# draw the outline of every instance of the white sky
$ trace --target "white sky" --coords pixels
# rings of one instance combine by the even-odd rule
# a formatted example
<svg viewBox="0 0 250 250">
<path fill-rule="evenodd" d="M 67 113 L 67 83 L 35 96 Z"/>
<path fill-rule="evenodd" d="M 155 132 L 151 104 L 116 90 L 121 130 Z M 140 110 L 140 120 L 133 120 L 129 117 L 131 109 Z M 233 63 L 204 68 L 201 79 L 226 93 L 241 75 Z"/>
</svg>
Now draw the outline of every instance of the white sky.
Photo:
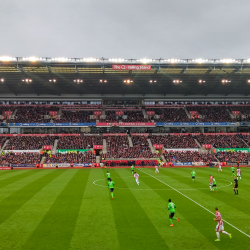
<svg viewBox="0 0 250 250">
<path fill-rule="evenodd" d="M 249 44 L 250 36 L 249 28 L 250 24 L 250 0 L 212 0 L 208 1 L 202 0 L 128 0 L 124 1 L 118 0 L 0 0 L 0 56 L 22 56 L 63 57 L 94 57 L 138 59 L 143 58 L 177 58 L 186 59 L 207 58 L 211 59 L 224 58 L 246 59 L 250 58 L 250 48 Z"/>
</svg>

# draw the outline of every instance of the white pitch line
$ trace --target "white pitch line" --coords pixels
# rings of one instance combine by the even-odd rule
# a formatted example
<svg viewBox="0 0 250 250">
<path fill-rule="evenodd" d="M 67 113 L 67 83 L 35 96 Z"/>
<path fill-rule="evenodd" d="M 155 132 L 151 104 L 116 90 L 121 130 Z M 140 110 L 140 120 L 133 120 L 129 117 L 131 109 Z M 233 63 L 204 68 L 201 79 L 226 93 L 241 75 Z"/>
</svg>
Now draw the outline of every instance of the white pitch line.
<svg viewBox="0 0 250 250">
<path fill-rule="evenodd" d="M 160 180 L 154 176 L 140 169 L 140 171 L 141 171 L 146 174 L 159 181 L 165 185 L 169 187 L 180 194 L 196 204 L 210 213 L 214 215 L 214 213 L 209 210 L 198 203 L 187 196 L 179 191 L 172 187 L 166 183 Z M 250 235 L 247 234 L 236 227 L 234 226 L 230 223 L 223 219 L 223 221 L 240 232 L 246 236 L 250 238 Z"/>
<path fill-rule="evenodd" d="M 171 188 L 161 189 L 150 189 L 152 188 L 148 189 L 130 188 L 131 187 L 124 188 L 120 187 L 116 187 L 117 190 L 117 188 L 120 189 L 125 189 L 138 190 L 142 191 L 140 190 L 172 190 Z M 96 183 L 96 182 L 106 180 L 105 178 L 101 179 L 100 179 L 93 181 L 93 184 L 97 186 L 104 187 L 108 187 L 105 185 L 101 185 Z M 207 189 L 209 188 L 197 188 L 195 189 L 177 189 L 179 190 L 188 191 L 192 190 L 190 191 L 196 190 Z M 219 188 L 226 187 L 232 185 L 232 182 L 228 181 L 229 180 L 225 180 L 223 181 L 227 181 L 231 183 L 228 185 L 223 186 L 219 186 Z M 111 179 L 120 178 L 131 178 L 131 176 L 127 176 L 123 177 L 114 177 Z M 151 176 L 144 176 L 144 178 L 146 177 L 151 178 Z M 167 176 L 160 176 L 163 177 L 169 177 Z M 202 178 L 207 178 L 205 177 L 199 177 Z M 188 177 L 184 177 L 182 178 L 186 178 Z M 222 178 L 221 180 L 223 180 Z"/>
</svg>

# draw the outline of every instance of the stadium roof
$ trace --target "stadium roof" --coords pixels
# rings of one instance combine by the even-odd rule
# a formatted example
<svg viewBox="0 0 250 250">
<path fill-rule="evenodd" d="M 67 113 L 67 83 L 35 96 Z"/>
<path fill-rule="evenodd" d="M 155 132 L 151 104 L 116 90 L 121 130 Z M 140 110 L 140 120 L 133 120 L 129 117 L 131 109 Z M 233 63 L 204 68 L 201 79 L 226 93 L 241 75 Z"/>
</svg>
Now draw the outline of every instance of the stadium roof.
<svg viewBox="0 0 250 250">
<path fill-rule="evenodd" d="M 0 57 L 0 82 L 1 86 L 0 99 L 19 99 L 32 97 L 38 99 L 70 99 L 74 98 L 83 99 L 124 98 L 163 99 L 180 99 L 186 100 L 199 99 L 214 100 L 218 99 L 243 100 L 248 100 L 250 96 L 250 59 L 136 59 L 76 58 L 47 58 L 25 57 Z"/>
</svg>

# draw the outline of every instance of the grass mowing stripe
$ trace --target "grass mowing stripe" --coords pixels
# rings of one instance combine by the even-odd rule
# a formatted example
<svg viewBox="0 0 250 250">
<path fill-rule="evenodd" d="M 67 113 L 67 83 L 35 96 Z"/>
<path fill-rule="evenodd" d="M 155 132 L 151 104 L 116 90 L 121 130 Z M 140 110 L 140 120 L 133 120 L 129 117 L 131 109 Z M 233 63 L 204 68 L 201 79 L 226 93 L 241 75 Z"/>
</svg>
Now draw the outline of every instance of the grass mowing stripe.
<svg viewBox="0 0 250 250">
<path fill-rule="evenodd" d="M 194 227 L 198 230 L 199 234 L 195 234 L 195 231 L 186 231 L 185 229 L 178 234 L 170 235 L 177 241 L 182 241 L 182 237 L 186 237 L 190 238 L 190 243 L 188 246 L 189 249 L 211 249 L 208 245 L 207 243 L 208 241 L 215 246 L 212 249 L 233 249 L 243 247 L 244 250 L 245 245 L 246 237 L 235 229 L 225 225 L 225 229 L 229 231 L 233 236 L 233 240 L 229 239 L 228 235 L 221 235 L 221 239 L 224 243 L 219 244 L 215 241 L 216 235 L 214 231 L 216 224 L 213 219 L 213 216 L 205 210 L 200 208 L 194 203 L 179 193 L 172 189 L 172 190 L 167 192 L 161 191 L 156 191 L 168 204 L 168 199 L 171 198 L 173 202 L 177 205 L 176 217 L 180 215 L 181 218 L 179 223 L 175 222 L 176 226 L 174 230 L 180 225 L 185 227 L 186 221 L 188 221 Z M 195 192 L 185 191 L 188 193 L 197 193 L 196 198 L 194 198 L 202 202 L 204 198 L 200 197 L 199 193 Z M 177 186 L 182 185 L 183 181 L 183 178 L 180 178 L 179 184 L 174 179 L 174 187 Z M 172 183 L 171 174 L 168 179 L 164 178 L 164 181 L 168 183 L 173 187 Z M 162 186 L 167 186 L 159 181 L 153 178 L 150 178 Z M 200 240 L 199 235 L 201 234 L 208 240 L 204 241 Z M 145 171 L 154 175 L 152 170 L 145 169 Z M 155 183 L 151 184 L 147 183 L 154 188 Z M 160 178 L 161 173 L 156 177 Z M 200 246 L 196 247 L 199 242 Z M 147 180 L 149 178 L 144 178 Z M 144 173 L 141 174 L 144 175 Z"/>
<path fill-rule="evenodd" d="M 44 176 L 50 173 L 50 171 L 36 170 L 31 170 L 34 174 L 21 179 L 4 187 L 3 186 L 0 190 L 0 203 L 9 196 L 10 196 L 24 187 L 35 181 Z M 52 171 L 54 171 L 53 169 Z"/>
<path fill-rule="evenodd" d="M 187 220 L 182 215 L 177 208 L 177 216 L 180 217 L 180 222 L 174 221 L 175 227 L 170 227 L 169 224 L 168 211 L 166 208 L 168 204 L 166 194 L 171 195 L 169 194 L 175 192 L 170 189 L 172 191 L 156 191 L 150 188 L 150 186 L 154 187 L 155 183 L 158 182 L 150 177 L 140 173 L 140 186 L 136 185 L 134 178 L 128 179 L 127 177 L 125 180 L 127 184 L 131 187 L 131 191 L 157 230 L 158 232 L 165 241 L 166 245 L 172 250 L 181 249 L 203 249 L 204 244 L 208 250 L 217 249 L 200 231 Z M 192 235 L 196 237 L 190 237 L 190 231 Z M 162 197 L 159 193 L 163 194 Z M 137 186 L 139 190 L 136 190 Z"/>
<path fill-rule="evenodd" d="M 1 171 L 0 169 L 0 180 L 4 179 L 5 176 L 11 175 L 15 175 L 19 173 L 22 173 L 23 171 L 22 169 L 21 171 L 19 170 L 20 171 L 12 170 L 7 170 Z M 28 171 L 32 171 L 30 170 L 24 170 L 26 172 Z"/>
<path fill-rule="evenodd" d="M 43 176 L 27 185 L 17 191 L 0 202 L 0 212 L 1 210 L 0 217 L 0 224 L 2 223 L 21 207 L 28 201 L 38 192 L 46 185 L 59 175 L 61 173 L 53 171 L 44 176 Z"/>
<path fill-rule="evenodd" d="M 141 171 L 146 174 L 159 181 L 165 185 L 169 187 L 175 191 L 191 201 L 197 205 L 204 209 L 208 212 L 214 215 L 214 213 L 209 210 L 198 203 L 184 194 L 172 187 L 166 183 L 162 181 L 148 173 L 140 169 L 140 171 Z M 224 220 L 223 221 L 232 227 L 246 236 L 250 238 L 250 235 L 247 234 L 236 227 L 234 226 L 230 223 Z"/>
<path fill-rule="evenodd" d="M 52 205 L 57 197 L 61 192 L 73 176 L 75 171 L 69 170 L 59 169 L 55 174 L 62 171 L 62 174 L 58 176 L 45 186 L 37 193 L 26 203 L 19 209 L 8 219 L 0 225 L 1 237 L 1 245 L 0 249 L 21 249 L 21 247 L 26 241 L 36 228 L 45 215 Z"/>
<path fill-rule="evenodd" d="M 57 198 L 36 229 L 30 237 L 25 244 L 22 249 L 26 250 L 31 249 L 41 250 L 48 249 L 69 249 L 69 247 L 74 230 L 76 221 L 78 217 L 79 211 L 81 204 L 87 181 L 88 181 L 89 171 L 85 171 L 84 169 L 79 169 L 71 179 Z"/>
<path fill-rule="evenodd" d="M 115 199 L 108 198 L 112 206 L 116 227 L 119 243 L 120 241 L 120 249 L 127 249 L 131 250 L 136 249 L 168 249 L 168 247 L 163 240 L 149 218 L 147 216 L 145 212 L 140 205 L 133 194 L 129 189 L 114 189 L 114 195 Z M 126 173 L 122 169 L 118 169 L 111 172 L 111 177 L 123 177 L 122 173 Z M 127 186 L 125 181 L 121 178 L 115 180 L 116 185 Z M 106 191 L 110 193 L 108 187 Z M 130 178 L 133 178 L 132 174 Z"/>
<path fill-rule="evenodd" d="M 27 171 L 20 173 L 17 174 L 19 175 L 10 176 L 10 177 L 0 181 L 0 188 L 4 187 L 15 182 L 21 180 L 19 179 L 25 178 L 34 174 L 35 174 L 35 171 L 30 171 L 26 172 Z"/>
<path fill-rule="evenodd" d="M 195 192 L 199 192 L 204 193 L 203 198 L 208 206 L 209 205 L 213 204 L 213 200 L 217 200 L 216 206 L 221 207 L 228 207 L 226 212 L 230 217 L 233 212 L 238 213 L 236 224 L 242 219 L 250 218 L 249 215 L 249 209 L 247 201 L 248 201 L 248 193 L 250 192 L 245 191 L 241 191 L 239 186 L 239 193 L 241 194 L 246 193 L 247 195 L 243 195 L 244 199 L 240 196 L 242 195 L 234 196 L 233 185 L 225 187 L 220 190 L 220 185 L 224 186 L 223 180 L 220 176 L 221 172 L 216 174 L 212 172 L 215 177 L 216 178 L 219 192 L 218 193 L 207 191 L 209 190 L 208 186 L 209 178 L 200 178 L 198 177 L 204 175 L 204 169 L 196 170 L 197 173 L 196 178 L 194 183 L 192 183 L 191 178 L 186 178 L 186 185 L 193 188 L 197 186 L 203 186 L 207 185 L 207 189 L 200 189 Z M 180 171 L 179 169 L 178 174 L 179 176 L 184 177 L 187 175 L 186 171 Z M 176 175 L 178 173 L 174 172 L 175 176 L 171 176 L 171 178 L 176 180 L 180 179 Z M 235 207 L 236 203 L 242 205 Z M 166 171 L 161 171 L 165 176 Z M 232 180 L 228 177 L 229 181 Z M 207 177 L 209 176 L 206 174 L 205 175 Z M 182 192 L 186 193 L 185 190 Z M 204 185 L 204 181 L 206 184 Z M 191 196 L 190 198 L 192 198 L 192 194 Z M 223 201 L 222 199 L 223 196 Z"/>
<path fill-rule="evenodd" d="M 84 171 L 90 171 L 89 178 L 85 190 L 79 214 L 69 249 L 73 250 L 78 249 L 104 250 L 115 249 L 119 249 L 119 243 L 115 226 L 114 216 L 113 214 L 111 205 L 109 201 L 110 195 L 107 191 L 108 187 L 107 186 L 106 176 L 104 177 L 104 170 L 100 169 L 95 169 L 87 170 Z M 101 183 L 106 185 L 104 187 L 99 187 L 94 185 L 93 182 L 98 179 L 103 179 Z"/>
</svg>

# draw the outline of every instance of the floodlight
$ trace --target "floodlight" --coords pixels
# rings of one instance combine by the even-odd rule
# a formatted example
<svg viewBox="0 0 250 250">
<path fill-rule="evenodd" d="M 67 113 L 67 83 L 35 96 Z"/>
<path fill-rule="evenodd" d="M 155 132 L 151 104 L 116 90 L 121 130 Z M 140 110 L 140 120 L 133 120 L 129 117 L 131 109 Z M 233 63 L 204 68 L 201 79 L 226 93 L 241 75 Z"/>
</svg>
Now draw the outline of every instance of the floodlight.
<svg viewBox="0 0 250 250">
<path fill-rule="evenodd" d="M 4 82 L 4 78 L 2 78 L 1 77 L 0 82 Z"/>
<path fill-rule="evenodd" d="M 32 79 L 26 78 L 27 79 L 22 79 L 23 82 L 30 83 L 32 82 Z"/>
<path fill-rule="evenodd" d="M 75 83 L 79 83 L 78 84 L 83 82 L 83 80 L 81 79 L 77 79 L 73 80 Z"/>
<path fill-rule="evenodd" d="M 133 81 L 129 79 L 125 79 L 127 80 L 124 80 L 124 84 L 125 83 L 129 84 L 133 82 Z"/>
<path fill-rule="evenodd" d="M 200 79 L 199 78 L 198 83 L 205 83 L 205 80 Z"/>
<path fill-rule="evenodd" d="M 228 83 L 232 81 L 230 80 L 226 79 L 222 79 L 221 82 L 224 83 Z"/>
<path fill-rule="evenodd" d="M 173 80 L 173 83 L 178 83 L 176 84 L 183 82 L 181 81 L 182 80 L 177 79 Z"/>
<path fill-rule="evenodd" d="M 98 80 L 101 82 L 107 83 L 107 80 L 103 79 Z"/>
</svg>

